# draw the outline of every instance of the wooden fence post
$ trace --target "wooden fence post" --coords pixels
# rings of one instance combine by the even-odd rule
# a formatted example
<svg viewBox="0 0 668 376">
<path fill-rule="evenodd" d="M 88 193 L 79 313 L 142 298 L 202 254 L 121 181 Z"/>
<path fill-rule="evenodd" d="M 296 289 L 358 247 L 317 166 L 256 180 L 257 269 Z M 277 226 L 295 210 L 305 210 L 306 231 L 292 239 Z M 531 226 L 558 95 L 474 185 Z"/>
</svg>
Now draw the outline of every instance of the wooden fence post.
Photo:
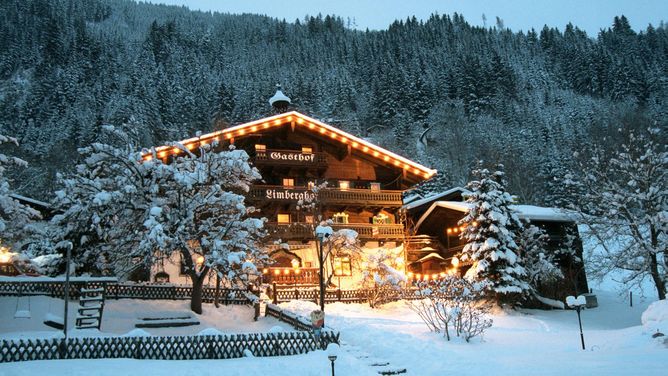
<svg viewBox="0 0 668 376">
<path fill-rule="evenodd" d="M 274 282 L 272 283 L 273 297 L 273 304 L 278 304 L 277 289 L 276 283 Z"/>
</svg>

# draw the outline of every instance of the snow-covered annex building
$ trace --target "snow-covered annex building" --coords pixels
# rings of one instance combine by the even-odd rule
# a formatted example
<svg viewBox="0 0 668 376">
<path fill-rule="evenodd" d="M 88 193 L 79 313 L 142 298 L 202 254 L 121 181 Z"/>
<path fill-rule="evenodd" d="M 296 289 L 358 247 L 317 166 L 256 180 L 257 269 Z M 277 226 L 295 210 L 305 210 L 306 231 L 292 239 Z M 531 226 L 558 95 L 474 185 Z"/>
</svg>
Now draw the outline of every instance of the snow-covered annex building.
<svg viewBox="0 0 668 376">
<path fill-rule="evenodd" d="M 464 227 L 459 224 L 473 204 L 465 202 L 463 195 L 469 191 L 463 188 L 457 187 L 446 191 L 426 197 L 416 197 L 407 199 L 404 208 L 411 227 L 411 235 L 406 242 L 407 254 L 406 271 L 411 278 L 420 279 L 440 273 L 445 269 L 463 274 L 471 265 L 464 263 L 455 258 L 466 244 L 459 236 Z M 541 284 L 540 292 L 543 296 L 563 301 L 567 295 L 579 295 L 589 292 L 583 261 L 583 250 L 574 213 L 556 208 L 541 207 L 530 205 L 510 205 L 517 214 L 519 219 L 541 228 L 548 236 L 546 251 L 559 253 L 560 249 L 566 247 L 574 250 L 576 257 L 564 256 L 558 257 L 558 263 L 564 277 L 561 281 Z"/>
<path fill-rule="evenodd" d="M 269 235 L 263 242 L 275 263 L 263 270 L 264 283 L 293 284 L 313 286 L 318 285 L 318 271 L 317 244 L 313 230 L 317 225 L 315 215 L 331 221 L 333 230 L 350 229 L 356 231 L 363 252 L 372 252 L 385 248 L 403 256 L 405 224 L 401 217 L 403 203 L 402 196 L 405 191 L 433 176 L 436 171 L 320 121 L 295 111 L 287 111 L 288 98 L 279 90 L 270 101 L 278 113 L 272 116 L 182 141 L 186 148 L 195 149 L 204 144 L 218 143 L 217 150 L 226 150 L 231 144 L 246 151 L 263 178 L 251 188 L 246 199 L 248 204 L 260 209 L 260 216 L 268 219 L 265 225 Z M 361 279 L 360 267 L 344 254 L 327 261 L 325 275 L 333 275 L 332 284 L 345 288 L 357 288 Z M 178 265 L 166 265 L 160 270 L 152 270 L 151 281 L 161 280 L 173 283 L 189 283 L 187 278 Z M 174 147 L 162 146 L 145 155 L 145 159 L 156 157 L 167 161 L 180 151 Z M 313 185 L 321 186 L 326 181 L 326 187 L 317 192 L 317 212 L 300 209 L 300 203 L 314 196 Z"/>
</svg>

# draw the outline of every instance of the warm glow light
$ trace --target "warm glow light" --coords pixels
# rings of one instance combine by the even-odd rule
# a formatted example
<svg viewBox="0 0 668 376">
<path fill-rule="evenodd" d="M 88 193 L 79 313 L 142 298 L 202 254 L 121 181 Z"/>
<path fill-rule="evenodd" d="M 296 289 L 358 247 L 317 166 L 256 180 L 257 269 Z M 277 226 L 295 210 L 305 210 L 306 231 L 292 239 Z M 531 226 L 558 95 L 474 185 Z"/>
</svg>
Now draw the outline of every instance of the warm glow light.
<svg viewBox="0 0 668 376">
<path fill-rule="evenodd" d="M 186 147 L 187 149 L 191 150 L 195 148 L 196 146 L 196 144 L 194 143 L 189 143 L 191 144 L 187 144 Z"/>
<path fill-rule="evenodd" d="M 473 221 L 472 224 L 474 227 L 478 226 L 478 222 L 477 221 Z"/>
<path fill-rule="evenodd" d="M 320 128 L 320 133 L 322 134 L 326 133 L 326 132 L 325 128 Z"/>
<path fill-rule="evenodd" d="M 197 265 L 200 266 L 203 264 L 205 260 L 203 256 L 198 256 L 196 260 Z"/>
<path fill-rule="evenodd" d="M 412 279 L 413 277 L 413 272 L 408 272 L 407 275 L 407 277 Z"/>
<path fill-rule="evenodd" d="M 337 135 L 335 134 L 337 133 L 331 132 L 330 136 L 332 137 L 330 138 L 336 139 Z"/>
<path fill-rule="evenodd" d="M 420 170 L 419 172 L 419 169 L 415 168 L 414 171 L 415 174 L 419 174 Z"/>
<path fill-rule="evenodd" d="M 285 275 L 288 275 L 290 271 L 288 270 L 290 269 L 285 269 L 284 272 Z"/>
<path fill-rule="evenodd" d="M 245 134 L 245 130 L 244 129 L 240 129 L 242 130 L 239 130 L 238 134 L 240 135 L 244 135 Z"/>
<path fill-rule="evenodd" d="M 263 127 L 266 129 L 269 128 L 270 125 L 268 123 L 264 123 Z"/>
<path fill-rule="evenodd" d="M 294 271 L 295 274 L 300 274 L 300 269 L 298 268 L 297 267 Z"/>
<path fill-rule="evenodd" d="M 291 262 L 292 267 L 296 269 L 297 268 L 299 267 L 299 261 L 295 258 L 296 259 L 292 259 Z"/>
<path fill-rule="evenodd" d="M 274 274 L 278 276 L 280 274 L 280 270 L 276 269 L 274 270 Z"/>
<path fill-rule="evenodd" d="M 253 126 L 252 128 L 251 126 L 251 131 L 255 132 L 256 130 L 257 132 L 257 126 Z"/>
<path fill-rule="evenodd" d="M 432 279 L 436 280 L 437 279 L 439 275 L 435 273 L 434 275 L 433 273 L 432 277 L 431 275 Z"/>
<path fill-rule="evenodd" d="M 384 156 L 384 161 L 389 161 L 389 156 L 385 155 L 387 156 Z"/>
<path fill-rule="evenodd" d="M 459 260 L 458 257 L 453 257 L 451 261 L 452 265 L 456 268 L 459 264 Z"/>
<path fill-rule="evenodd" d="M 301 118 L 297 118 L 297 123 L 299 124 L 301 124 L 305 121 Z"/>
<path fill-rule="evenodd" d="M 144 160 L 149 161 L 153 159 L 152 155 L 145 155 L 144 158 Z"/>
<path fill-rule="evenodd" d="M 263 274 L 268 274 L 268 269 L 266 268 L 265 267 L 262 271 Z"/>
<path fill-rule="evenodd" d="M 274 122 L 275 125 L 279 125 L 281 123 L 280 119 L 276 119 Z"/>
<path fill-rule="evenodd" d="M 357 148 L 359 144 L 357 142 L 353 142 L 352 145 L 352 147 Z"/>
<path fill-rule="evenodd" d="M 366 146 L 364 146 L 363 149 L 364 152 L 366 152 L 370 149 Z"/>
<path fill-rule="evenodd" d="M 158 157 L 161 158 L 163 158 L 167 156 L 167 152 L 165 151 L 161 151 L 163 152 L 158 153 Z"/>
<path fill-rule="evenodd" d="M 315 126 L 313 123 L 309 123 L 309 129 L 313 129 Z"/>
<path fill-rule="evenodd" d="M 397 167 L 398 166 L 400 165 L 400 162 L 397 160 L 395 160 L 394 163 Z"/>
<path fill-rule="evenodd" d="M 452 233 L 452 229 L 448 228 L 447 231 L 448 234 L 451 234 Z"/>
<path fill-rule="evenodd" d="M 348 139 L 346 137 L 342 137 L 341 140 L 342 141 L 340 142 L 347 143 Z"/>
<path fill-rule="evenodd" d="M 10 262 L 12 257 L 12 253 L 9 252 L 8 248 L 4 247 L 0 247 L 0 263 L 6 263 Z"/>
<path fill-rule="evenodd" d="M 377 151 L 374 151 L 373 155 L 377 157 L 381 154 Z"/>
<path fill-rule="evenodd" d="M 288 116 L 287 119 L 288 122 L 291 122 L 293 118 L 292 116 Z"/>
<path fill-rule="evenodd" d="M 441 272 L 440 275 L 441 279 L 442 278 L 446 276 L 446 273 L 445 272 Z"/>
<path fill-rule="evenodd" d="M 229 133 L 225 135 L 226 140 L 227 139 L 231 139 L 232 138 L 232 134 Z"/>
</svg>

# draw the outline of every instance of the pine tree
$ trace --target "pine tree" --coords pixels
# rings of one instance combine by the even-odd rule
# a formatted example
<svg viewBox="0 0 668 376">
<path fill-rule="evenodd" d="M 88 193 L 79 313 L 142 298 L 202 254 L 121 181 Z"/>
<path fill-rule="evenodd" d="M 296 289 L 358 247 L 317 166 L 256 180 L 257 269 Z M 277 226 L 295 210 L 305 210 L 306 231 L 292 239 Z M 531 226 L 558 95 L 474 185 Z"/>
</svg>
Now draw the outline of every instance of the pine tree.
<svg viewBox="0 0 668 376">
<path fill-rule="evenodd" d="M 467 227 L 460 237 L 467 242 L 460 255 L 461 261 L 471 261 L 473 264 L 466 274 L 468 278 L 478 281 L 488 281 L 487 290 L 502 302 L 515 302 L 529 291 L 530 287 L 526 280 L 528 275 L 523 266 L 518 245 L 516 241 L 518 230 L 523 227 L 517 215 L 510 207 L 512 200 L 511 196 L 505 189 L 505 175 L 503 171 L 503 166 L 499 165 L 496 171 L 492 172 L 482 166 L 481 161 L 472 173 L 475 180 L 471 181 L 466 187 L 472 192 L 464 196 L 470 208 L 466 216 L 459 223 Z"/>
</svg>

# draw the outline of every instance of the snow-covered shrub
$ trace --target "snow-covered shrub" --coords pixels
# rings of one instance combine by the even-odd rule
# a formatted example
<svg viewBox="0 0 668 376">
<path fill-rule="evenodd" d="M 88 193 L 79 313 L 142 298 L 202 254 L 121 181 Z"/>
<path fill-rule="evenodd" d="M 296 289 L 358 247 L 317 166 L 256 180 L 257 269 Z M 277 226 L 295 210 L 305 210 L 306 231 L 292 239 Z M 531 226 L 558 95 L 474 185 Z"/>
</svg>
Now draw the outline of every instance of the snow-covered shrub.
<svg viewBox="0 0 668 376">
<path fill-rule="evenodd" d="M 651 334 L 658 332 L 668 335 L 668 300 L 661 300 L 651 303 L 648 308 L 643 313 L 641 317 L 641 321 L 644 329 Z"/>
<path fill-rule="evenodd" d="M 408 300 L 409 307 L 422 319 L 431 331 L 443 334 L 449 342 L 451 338 L 451 329 L 453 334 L 469 342 L 474 337 L 482 335 L 487 328 L 491 327 L 492 321 L 488 316 L 491 305 L 485 300 L 484 295 L 486 287 L 484 283 L 478 283 L 455 276 L 447 276 L 441 279 L 433 281 L 421 281 L 417 283 L 417 289 L 415 293 L 419 299 L 415 300 Z"/>
<path fill-rule="evenodd" d="M 406 280 L 404 275 L 398 270 L 397 260 L 400 256 L 401 248 L 393 249 L 379 249 L 367 255 L 365 260 L 362 264 L 363 270 L 363 287 L 367 292 L 367 296 L 368 302 L 371 308 L 375 308 L 387 301 L 388 299 L 398 295 Z"/>
</svg>

